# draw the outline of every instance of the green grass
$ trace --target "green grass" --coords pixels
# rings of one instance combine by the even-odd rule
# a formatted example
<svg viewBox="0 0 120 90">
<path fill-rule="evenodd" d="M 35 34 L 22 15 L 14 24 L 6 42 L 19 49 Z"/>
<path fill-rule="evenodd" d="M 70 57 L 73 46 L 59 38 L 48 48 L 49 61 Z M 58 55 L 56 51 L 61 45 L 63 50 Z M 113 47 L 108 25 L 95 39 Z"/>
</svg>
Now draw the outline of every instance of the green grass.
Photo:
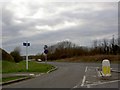
<svg viewBox="0 0 120 90">
<path fill-rule="evenodd" d="M 26 70 L 26 62 L 24 61 L 22 61 L 18 63 L 10 62 L 6 61 L 2 61 L 2 73 L 11 73 L 24 72 L 35 72 L 44 73 L 48 71 L 53 68 L 54 68 L 54 66 L 47 64 L 37 63 L 33 61 L 30 61 L 29 64 L 29 68 L 30 69 Z"/>
<path fill-rule="evenodd" d="M 2 78 L 2 82 L 5 82 L 18 79 L 25 78 L 25 76 L 14 76 L 16 77 L 12 77 Z"/>
</svg>

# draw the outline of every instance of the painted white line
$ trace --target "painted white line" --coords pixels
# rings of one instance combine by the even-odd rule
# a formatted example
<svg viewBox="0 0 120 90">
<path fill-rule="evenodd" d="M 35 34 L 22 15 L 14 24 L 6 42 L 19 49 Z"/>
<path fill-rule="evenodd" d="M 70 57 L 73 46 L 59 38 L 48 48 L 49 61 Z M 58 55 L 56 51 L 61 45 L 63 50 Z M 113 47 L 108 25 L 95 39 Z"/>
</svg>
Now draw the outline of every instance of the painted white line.
<svg viewBox="0 0 120 90">
<path fill-rule="evenodd" d="M 86 73 L 88 69 L 88 67 L 86 67 L 85 72 L 85 76 L 84 74 L 81 86 L 83 87 L 86 79 Z"/>
<path fill-rule="evenodd" d="M 102 75 L 100 71 L 98 71 L 98 77 L 102 77 Z"/>
<path fill-rule="evenodd" d="M 98 75 L 98 77 L 102 77 L 102 75 L 100 71 L 98 71 L 98 67 L 94 67 L 96 68 L 96 71 Z"/>
<path fill-rule="evenodd" d="M 80 86 L 81 82 L 80 82 L 75 86 L 72 88 L 78 88 Z"/>
<path fill-rule="evenodd" d="M 84 86 L 85 80 L 86 80 L 86 76 L 84 75 L 81 86 Z"/>
<path fill-rule="evenodd" d="M 103 82 L 104 83 L 101 82 L 93 84 L 89 84 L 88 83 L 87 88 L 90 88 L 90 86 L 100 85 L 103 84 L 107 84 L 116 82 L 120 81 L 120 80 L 113 80 L 115 81 Z"/>
<path fill-rule="evenodd" d="M 81 81 L 76 85 L 72 88 L 78 88 L 80 85 L 81 84 L 81 86 L 84 86 L 85 81 L 86 77 L 85 75 L 83 76 L 82 85 L 81 82 Z M 88 67 L 86 66 L 85 70 L 85 74 L 86 74 Z"/>
</svg>

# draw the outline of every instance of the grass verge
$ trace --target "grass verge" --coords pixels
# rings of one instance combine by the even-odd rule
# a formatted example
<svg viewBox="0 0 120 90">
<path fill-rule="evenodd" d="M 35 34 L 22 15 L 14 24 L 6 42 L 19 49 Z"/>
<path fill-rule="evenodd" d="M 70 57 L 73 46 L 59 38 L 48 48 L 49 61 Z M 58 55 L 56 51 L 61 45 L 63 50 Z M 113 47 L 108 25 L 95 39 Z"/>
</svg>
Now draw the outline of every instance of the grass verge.
<svg viewBox="0 0 120 90">
<path fill-rule="evenodd" d="M 47 64 L 37 63 L 33 61 L 30 61 L 29 64 L 29 68 L 30 69 L 26 70 L 26 62 L 24 61 L 22 61 L 18 63 L 5 61 L 2 61 L 2 73 L 11 73 L 24 72 L 35 72 L 44 73 L 54 68 L 54 66 Z"/>
</svg>

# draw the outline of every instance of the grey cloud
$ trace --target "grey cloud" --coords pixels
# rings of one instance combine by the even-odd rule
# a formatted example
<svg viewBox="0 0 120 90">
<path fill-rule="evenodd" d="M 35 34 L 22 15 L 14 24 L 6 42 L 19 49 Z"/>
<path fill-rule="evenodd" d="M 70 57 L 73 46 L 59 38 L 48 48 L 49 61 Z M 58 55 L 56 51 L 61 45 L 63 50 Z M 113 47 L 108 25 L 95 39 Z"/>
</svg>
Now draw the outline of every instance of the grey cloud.
<svg viewBox="0 0 120 90">
<path fill-rule="evenodd" d="M 78 7 L 80 3 L 64 3 L 66 2 L 60 3 L 48 3 L 45 5 L 33 3 L 29 3 L 27 7 L 28 7 L 30 11 L 29 15 L 23 18 L 16 18 L 15 19 L 14 14 L 12 11 L 8 10 L 4 7 L 3 8 L 3 17 L 2 15 L 3 21 L 3 35 L 7 36 L 11 36 L 11 40 L 9 40 L 5 42 L 3 40 L 3 46 L 6 50 L 10 51 L 15 48 L 14 47 L 18 45 L 23 49 L 23 54 L 24 52 L 24 48 L 22 47 L 22 43 L 27 40 L 31 42 L 31 48 L 30 46 L 31 54 L 35 54 L 39 52 L 42 52 L 44 43 L 49 45 L 54 44 L 58 41 L 61 41 L 67 39 L 71 39 L 69 40 L 80 45 L 90 45 L 92 41 L 92 40 L 105 35 L 110 35 L 118 32 L 117 29 L 117 10 L 116 3 L 97 3 L 97 4 L 107 8 L 105 10 L 97 11 L 88 11 L 92 8 L 88 9 L 82 9 L 82 10 L 86 12 L 82 12 L 81 13 L 81 8 Z M 77 26 L 60 29 L 56 31 L 48 31 L 44 33 L 40 33 L 29 37 L 21 36 L 20 31 L 24 30 L 27 31 L 31 30 L 31 29 L 36 31 L 37 30 L 35 27 L 36 25 L 40 26 L 45 25 L 47 25 L 51 27 L 63 23 L 64 21 L 73 22 L 84 22 L 83 25 L 79 25 Z M 41 8 L 43 8 L 49 15 L 49 13 L 53 13 L 53 16 L 46 19 L 46 18 L 39 19 L 30 18 Z M 57 13 L 58 8 L 60 8 L 61 7 L 65 9 L 65 11 L 61 11 L 60 13 Z M 18 24 L 13 21 L 15 20 L 19 20 L 22 22 Z M 74 6 L 78 6 L 73 9 L 72 9 Z M 69 6 L 69 8 L 71 9 L 67 10 Z M 96 3 L 92 3 L 92 4 L 96 4 Z"/>
</svg>

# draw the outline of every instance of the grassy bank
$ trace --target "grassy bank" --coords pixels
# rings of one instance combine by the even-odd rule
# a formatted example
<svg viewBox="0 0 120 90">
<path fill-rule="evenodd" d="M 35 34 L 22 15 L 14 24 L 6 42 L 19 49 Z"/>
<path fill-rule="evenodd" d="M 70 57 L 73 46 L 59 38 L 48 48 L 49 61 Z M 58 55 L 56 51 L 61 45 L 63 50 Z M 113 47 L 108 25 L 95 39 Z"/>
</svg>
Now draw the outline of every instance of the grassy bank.
<svg viewBox="0 0 120 90">
<path fill-rule="evenodd" d="M 26 70 L 26 62 L 24 61 L 22 61 L 18 63 L 10 62 L 6 61 L 2 61 L 2 73 L 10 73 L 23 72 L 36 72 L 43 73 L 48 71 L 53 68 L 54 68 L 54 66 L 47 64 L 37 63 L 33 61 L 30 61 L 29 64 L 29 68 L 30 69 Z"/>
<path fill-rule="evenodd" d="M 120 55 L 94 55 L 92 56 L 82 56 L 69 58 L 57 60 L 55 61 L 60 62 L 102 62 L 102 60 L 107 59 L 108 59 L 113 63 L 120 63 Z"/>
</svg>

